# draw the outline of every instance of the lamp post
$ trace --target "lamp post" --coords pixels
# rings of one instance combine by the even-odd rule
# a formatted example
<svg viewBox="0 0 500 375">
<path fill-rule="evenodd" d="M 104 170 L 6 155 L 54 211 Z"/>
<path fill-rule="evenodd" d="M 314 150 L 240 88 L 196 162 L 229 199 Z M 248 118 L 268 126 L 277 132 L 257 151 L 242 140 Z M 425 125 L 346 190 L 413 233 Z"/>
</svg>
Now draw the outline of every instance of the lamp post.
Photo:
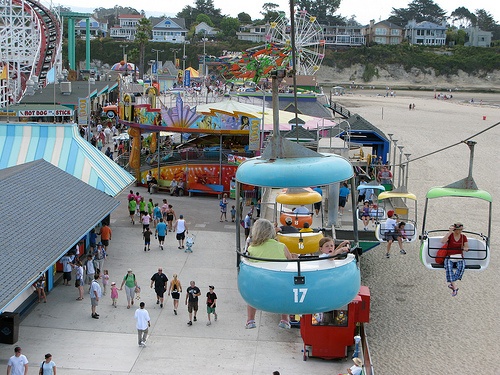
<svg viewBox="0 0 500 375">
<path fill-rule="evenodd" d="M 388 161 L 390 165 L 391 155 L 391 148 L 389 144 L 389 148 L 386 162 Z M 393 133 L 389 133 L 386 135 L 388 135 L 390 142 L 392 142 L 392 138 L 394 134 Z"/>
<path fill-rule="evenodd" d="M 393 181 L 393 185 L 394 187 L 395 170 L 396 162 L 396 158 L 397 144 L 398 140 L 396 139 L 392 139 L 393 144 L 394 142 L 393 155 L 393 161 L 391 170 L 393 177 L 392 176 Z"/>
<path fill-rule="evenodd" d="M 402 164 L 403 150 L 404 146 L 398 146 L 399 150 L 400 150 L 399 161 L 398 181 L 398 189 L 402 184 L 401 180 L 402 168 Z"/>
<path fill-rule="evenodd" d="M 204 37 L 202 38 L 203 44 L 203 75 L 204 79 L 206 75 L 206 41 L 208 41 L 208 38 L 206 38 L 206 30 L 204 30 Z"/>
<path fill-rule="evenodd" d="M 177 53 L 180 52 L 181 49 L 179 48 L 170 48 L 170 51 L 173 52 L 173 57 L 174 55 L 173 62 L 175 67 L 177 68 L 176 59 Z"/>
<path fill-rule="evenodd" d="M 186 66 L 186 57 L 187 59 L 186 52 L 186 42 L 184 39 L 183 46 L 183 74 L 184 74 Z"/>
<path fill-rule="evenodd" d="M 88 84 L 88 98 L 87 117 L 88 122 L 87 127 L 87 141 L 90 142 L 91 122 L 91 109 L 92 109 L 91 105 L 90 88 L 91 84 L 95 86 L 95 80 L 92 76 L 92 73 L 89 73 Z"/>
<path fill-rule="evenodd" d="M 156 70 L 156 75 L 157 81 L 159 84 L 158 69 L 159 53 L 162 52 L 163 54 L 164 50 L 152 49 L 153 54 L 155 51 L 156 53 L 156 64 L 155 62 Z M 151 73 L 153 73 L 152 71 Z"/>
<path fill-rule="evenodd" d="M 405 183 L 405 187 L 408 188 L 408 184 L 409 166 L 409 159 L 411 155 L 410 153 L 405 153 L 406 161 L 406 170 Z"/>
<path fill-rule="evenodd" d="M 119 45 L 119 47 L 123 49 L 123 59 L 126 65 L 127 61 L 126 48 L 129 46 L 127 45 Z"/>
</svg>

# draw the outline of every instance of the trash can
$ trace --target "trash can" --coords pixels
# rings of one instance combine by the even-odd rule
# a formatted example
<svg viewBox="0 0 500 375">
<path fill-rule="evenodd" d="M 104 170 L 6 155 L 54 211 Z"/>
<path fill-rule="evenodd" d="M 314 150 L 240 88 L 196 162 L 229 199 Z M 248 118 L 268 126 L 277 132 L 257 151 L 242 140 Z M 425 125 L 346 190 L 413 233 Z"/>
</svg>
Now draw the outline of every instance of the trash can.
<svg viewBox="0 0 500 375">
<path fill-rule="evenodd" d="M 19 315 L 16 313 L 9 312 L 5 312 L 0 315 L 0 343 L 7 344 L 14 344 L 18 341 L 19 329 Z"/>
</svg>

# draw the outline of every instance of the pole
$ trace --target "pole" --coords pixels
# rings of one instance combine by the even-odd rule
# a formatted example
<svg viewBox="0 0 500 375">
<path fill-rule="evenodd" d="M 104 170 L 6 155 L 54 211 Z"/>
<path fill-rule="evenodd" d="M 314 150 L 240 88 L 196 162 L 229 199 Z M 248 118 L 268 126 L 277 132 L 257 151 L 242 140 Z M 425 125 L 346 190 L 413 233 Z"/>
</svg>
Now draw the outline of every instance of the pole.
<svg viewBox="0 0 500 375">
<path fill-rule="evenodd" d="M 394 187 L 395 170 L 396 162 L 396 158 L 397 144 L 398 140 L 397 139 L 393 139 L 394 146 L 393 151 L 393 157 L 392 170 L 391 170 L 393 177 L 392 176 L 393 181 L 393 185 Z"/>
<path fill-rule="evenodd" d="M 402 184 L 401 180 L 402 166 L 402 162 L 403 150 L 404 146 L 398 146 L 398 147 L 400 151 L 399 160 L 399 164 L 398 181 L 398 189 Z"/>
<path fill-rule="evenodd" d="M 406 161 L 406 170 L 405 181 L 405 185 L 406 189 L 408 189 L 408 185 L 409 167 L 409 158 L 411 154 L 409 153 L 405 153 Z"/>
<path fill-rule="evenodd" d="M 184 41 L 183 46 L 183 76 L 184 76 L 186 68 L 186 41 Z"/>
</svg>

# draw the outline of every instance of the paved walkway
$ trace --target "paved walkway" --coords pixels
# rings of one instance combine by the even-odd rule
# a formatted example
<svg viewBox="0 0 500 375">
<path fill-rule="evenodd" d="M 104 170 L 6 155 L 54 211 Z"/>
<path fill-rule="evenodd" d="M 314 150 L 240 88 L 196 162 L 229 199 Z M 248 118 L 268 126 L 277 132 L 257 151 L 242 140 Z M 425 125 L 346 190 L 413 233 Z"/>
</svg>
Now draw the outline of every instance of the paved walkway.
<svg viewBox="0 0 500 375">
<path fill-rule="evenodd" d="M 278 328 L 279 315 L 261 312 L 257 314 L 257 329 L 245 330 L 246 306 L 238 292 L 236 279 L 235 224 L 230 222 L 219 223 L 220 214 L 218 200 L 213 197 L 167 197 L 177 214 L 184 214 L 191 232 L 197 236 L 192 255 L 179 249 L 173 233 L 168 234 L 164 252 L 153 239 L 151 252 L 144 252 L 140 225 L 132 226 L 129 221 L 126 203 L 127 190 L 118 197 L 122 204 L 112 216 L 111 225 L 113 236 L 109 249 L 109 256 L 104 268 L 109 270 L 110 280 L 120 284 L 128 268 L 132 268 L 142 289 L 141 300 L 145 302 L 151 317 L 150 337 L 145 348 L 138 347 L 134 316 L 136 305 L 128 311 L 124 290 L 120 292 L 118 308 L 112 307 L 108 291 L 98 306 L 99 320 L 91 319 L 89 294 L 86 292 L 84 301 L 76 301 L 77 288 L 58 285 L 48 296 L 48 303 L 37 305 L 21 324 L 18 344 L 31 362 L 30 373 L 35 373 L 46 352 L 51 352 L 59 374 L 142 374 L 196 374 L 203 373 L 236 374 L 271 374 L 275 369 L 286 375 L 313 373 L 317 375 L 345 373 L 352 364 L 351 359 L 330 361 L 314 358 L 304 362 L 302 358 L 302 341 L 298 329 L 285 330 Z M 194 279 L 204 295 L 208 292 L 208 285 L 214 285 L 218 298 L 217 310 L 219 319 L 208 327 L 204 299 L 200 297 L 198 321 L 187 327 L 188 316 L 182 293 L 177 317 L 173 313 L 172 300 L 167 297 L 163 310 L 157 305 L 154 290 L 149 288 L 150 278 L 157 270 L 158 266 L 162 266 L 169 279 L 177 272 L 185 290 Z M 0 363 L 6 365 L 15 345 L 0 344 Z M 149 195 L 144 188 L 133 188 L 159 204 L 166 195 Z"/>
</svg>

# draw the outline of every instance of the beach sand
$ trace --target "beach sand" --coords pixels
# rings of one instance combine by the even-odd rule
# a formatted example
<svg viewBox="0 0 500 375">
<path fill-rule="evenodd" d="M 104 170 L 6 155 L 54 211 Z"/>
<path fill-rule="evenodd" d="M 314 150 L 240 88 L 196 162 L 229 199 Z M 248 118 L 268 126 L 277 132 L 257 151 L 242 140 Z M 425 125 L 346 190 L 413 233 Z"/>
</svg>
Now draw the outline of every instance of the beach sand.
<svg viewBox="0 0 500 375">
<path fill-rule="evenodd" d="M 395 244 L 389 260 L 384 258 L 385 244 L 367 252 L 362 259 L 362 283 L 371 287 L 371 319 L 367 331 L 376 374 L 500 374 L 500 365 L 496 357 L 500 350 L 500 324 L 498 318 L 500 273 L 497 252 L 500 242 L 498 209 L 494 206 L 491 241 L 492 255 L 489 267 L 485 272 L 466 271 L 459 287 L 458 297 L 452 297 L 446 283 L 444 271 L 429 271 L 419 261 L 419 242 L 406 246 L 407 255 L 400 255 Z M 359 90 L 351 94 L 336 98 L 335 101 L 368 120 L 386 134 L 390 133 L 413 159 L 461 141 L 500 121 L 500 95 L 490 94 L 453 93 L 453 100 L 435 100 L 433 92 L 398 92 L 396 97 L 376 96 L 376 91 Z M 421 231 L 425 194 L 430 187 L 448 184 L 466 177 L 468 173 L 469 149 L 464 143 L 409 164 L 408 191 L 415 193 L 419 199 L 418 209 L 419 215 L 418 224 Z M 487 233 L 487 205 L 470 199 L 441 199 L 432 202 L 434 209 L 429 211 L 426 229 L 445 229 L 455 221 L 462 221 L 467 229 Z M 500 125 L 472 139 L 477 142 L 475 150 L 473 175 L 478 187 L 491 193 L 495 202 L 500 195 L 500 179 L 497 169 Z M 408 110 L 409 103 L 415 103 L 415 110 Z M 475 104 L 467 103 L 473 97 Z"/>
</svg>

